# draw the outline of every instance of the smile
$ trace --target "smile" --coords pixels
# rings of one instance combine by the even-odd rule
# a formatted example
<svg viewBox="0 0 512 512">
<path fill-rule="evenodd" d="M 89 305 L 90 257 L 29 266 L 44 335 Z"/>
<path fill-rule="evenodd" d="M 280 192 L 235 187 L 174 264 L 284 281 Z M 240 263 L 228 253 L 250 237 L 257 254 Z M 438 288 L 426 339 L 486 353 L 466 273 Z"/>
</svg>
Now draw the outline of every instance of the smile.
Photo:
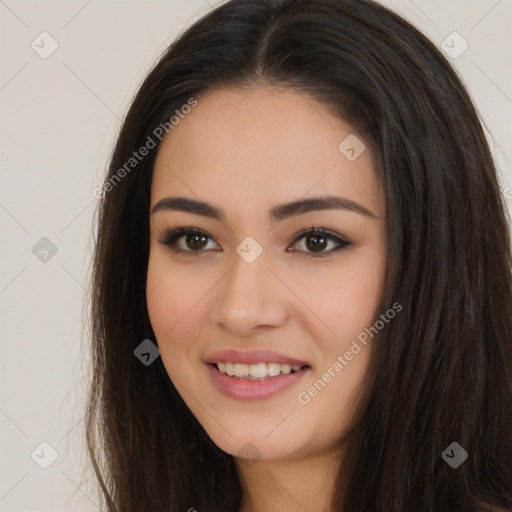
<svg viewBox="0 0 512 512">
<path fill-rule="evenodd" d="M 267 363 L 263 362 L 255 364 L 244 364 L 229 362 L 217 362 L 215 365 L 220 373 L 233 377 L 250 380 L 261 380 L 276 377 L 280 375 L 288 375 L 291 373 L 298 372 L 303 366 L 299 365 L 295 365 L 275 363 Z"/>
<path fill-rule="evenodd" d="M 310 366 L 292 365 L 273 363 L 244 364 L 219 362 L 206 364 L 211 381 L 215 388 L 224 395 L 230 398 L 245 401 L 265 400 L 278 395 L 287 389 L 295 385 L 311 368 Z M 250 372 L 261 375 L 265 372 L 264 376 L 257 377 L 249 374 Z M 228 375 L 227 370 L 234 373 L 234 375 Z M 240 376 L 236 375 L 237 371 Z"/>
</svg>

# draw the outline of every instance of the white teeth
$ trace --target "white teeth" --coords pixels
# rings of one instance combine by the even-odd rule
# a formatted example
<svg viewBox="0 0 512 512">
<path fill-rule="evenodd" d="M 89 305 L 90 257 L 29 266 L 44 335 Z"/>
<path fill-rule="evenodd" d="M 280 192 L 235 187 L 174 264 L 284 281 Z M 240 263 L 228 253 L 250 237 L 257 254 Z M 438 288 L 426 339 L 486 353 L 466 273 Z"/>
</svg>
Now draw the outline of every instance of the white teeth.
<svg viewBox="0 0 512 512">
<path fill-rule="evenodd" d="M 250 365 L 249 368 L 249 373 L 251 377 L 257 377 L 259 378 L 268 376 L 267 375 L 267 367 L 265 363 L 258 363 L 260 364 Z"/>
<path fill-rule="evenodd" d="M 249 365 L 235 363 L 234 366 L 235 376 L 238 377 L 248 377 L 249 375 Z"/>
<path fill-rule="evenodd" d="M 285 374 L 290 374 L 292 369 L 291 365 L 285 364 L 283 365 L 281 365 L 281 372 Z"/>
<path fill-rule="evenodd" d="M 289 374 L 293 371 L 297 372 L 303 367 L 300 365 L 294 365 L 274 363 L 263 363 L 251 364 L 251 365 L 227 362 L 217 362 L 217 368 L 221 373 L 240 378 L 246 378 L 252 380 L 264 379 L 264 378 L 277 376 L 281 374 Z"/>
<path fill-rule="evenodd" d="M 281 365 L 277 363 L 267 363 L 267 375 L 270 376 L 276 376 L 280 374 L 281 369 Z"/>
<path fill-rule="evenodd" d="M 225 364 L 225 368 L 227 375 L 232 376 L 236 375 L 235 374 L 234 364 L 229 362 L 228 362 L 226 363 Z M 219 369 L 220 371 L 220 368 Z"/>
</svg>

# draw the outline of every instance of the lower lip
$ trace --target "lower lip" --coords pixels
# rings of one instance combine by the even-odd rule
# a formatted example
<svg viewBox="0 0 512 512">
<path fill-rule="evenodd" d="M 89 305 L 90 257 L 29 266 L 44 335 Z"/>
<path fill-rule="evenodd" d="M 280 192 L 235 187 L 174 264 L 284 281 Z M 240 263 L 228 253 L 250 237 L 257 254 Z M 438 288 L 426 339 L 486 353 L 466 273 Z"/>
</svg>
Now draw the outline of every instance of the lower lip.
<svg viewBox="0 0 512 512">
<path fill-rule="evenodd" d="M 303 377 L 310 368 L 305 367 L 298 371 L 287 375 L 283 374 L 278 376 L 268 378 L 264 380 L 255 380 L 243 379 L 232 377 L 222 373 L 212 364 L 207 364 L 210 375 L 213 382 L 217 389 L 228 397 L 243 400 L 259 400 L 269 398 L 291 387 Z"/>
</svg>

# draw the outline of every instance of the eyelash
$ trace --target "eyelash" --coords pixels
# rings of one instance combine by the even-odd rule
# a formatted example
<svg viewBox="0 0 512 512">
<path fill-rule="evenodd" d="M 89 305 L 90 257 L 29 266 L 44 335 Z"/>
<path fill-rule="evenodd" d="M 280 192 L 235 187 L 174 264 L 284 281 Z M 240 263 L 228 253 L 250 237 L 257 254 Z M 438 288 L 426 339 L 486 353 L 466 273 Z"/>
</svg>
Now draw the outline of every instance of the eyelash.
<svg viewBox="0 0 512 512">
<path fill-rule="evenodd" d="M 323 227 L 312 226 L 311 228 L 302 231 L 297 234 L 292 243 L 295 244 L 300 240 L 309 236 L 321 235 L 329 241 L 333 241 L 337 243 L 337 247 L 328 251 L 324 251 L 316 253 L 309 251 L 298 251 L 314 258 L 325 257 L 344 249 L 350 247 L 352 243 L 333 234 L 330 231 Z M 167 246 L 174 252 L 193 256 L 197 256 L 205 251 L 204 249 L 198 250 L 185 250 L 176 248 L 176 241 L 187 235 L 196 235 L 203 236 L 211 240 L 213 240 L 206 232 L 192 227 L 178 227 L 176 230 L 168 229 L 163 234 L 163 238 L 157 241 L 162 244 Z"/>
</svg>

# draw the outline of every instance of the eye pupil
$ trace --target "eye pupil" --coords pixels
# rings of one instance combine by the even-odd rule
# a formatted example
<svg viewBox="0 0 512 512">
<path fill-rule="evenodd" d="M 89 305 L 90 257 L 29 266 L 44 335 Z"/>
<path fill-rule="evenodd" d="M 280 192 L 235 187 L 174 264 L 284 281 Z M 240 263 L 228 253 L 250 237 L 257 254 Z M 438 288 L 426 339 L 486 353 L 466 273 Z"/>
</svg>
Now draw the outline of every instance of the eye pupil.
<svg viewBox="0 0 512 512">
<path fill-rule="evenodd" d="M 308 248 L 314 252 L 321 252 L 324 248 L 325 250 L 326 239 L 324 236 L 318 235 L 312 235 L 307 237 L 307 241 L 306 244 Z M 312 244 L 308 243 L 312 241 Z"/>
<path fill-rule="evenodd" d="M 194 249 L 201 249 L 205 244 L 206 237 L 203 235 L 192 234 L 187 236 L 187 244 L 189 248 Z"/>
</svg>

